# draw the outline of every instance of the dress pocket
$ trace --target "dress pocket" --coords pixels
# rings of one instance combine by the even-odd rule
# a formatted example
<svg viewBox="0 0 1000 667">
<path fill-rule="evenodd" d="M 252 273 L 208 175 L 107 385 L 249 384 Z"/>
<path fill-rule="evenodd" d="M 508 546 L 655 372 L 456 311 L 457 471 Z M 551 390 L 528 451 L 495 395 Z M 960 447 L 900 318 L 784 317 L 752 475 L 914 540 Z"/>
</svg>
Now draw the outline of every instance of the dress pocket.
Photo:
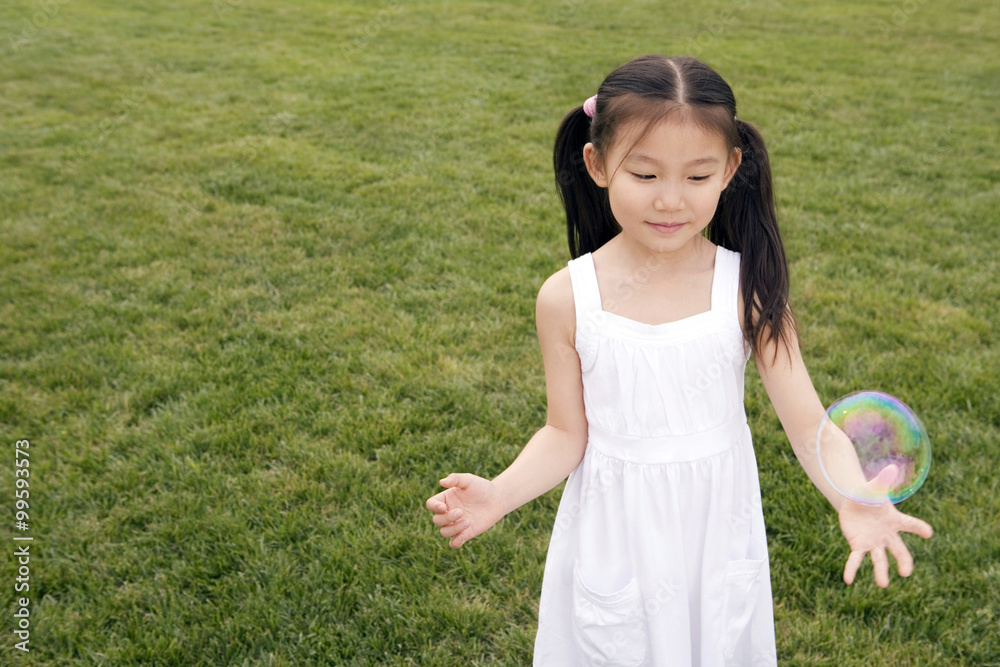
<svg viewBox="0 0 1000 667">
<path fill-rule="evenodd" d="M 767 560 L 766 556 L 761 559 L 736 560 L 729 563 L 725 581 L 726 601 L 724 620 L 725 628 L 723 647 L 724 658 L 728 660 L 732 658 L 737 647 L 747 630 L 758 602 L 763 574 Z"/>
<path fill-rule="evenodd" d="M 582 577 L 578 561 L 574 567 L 573 606 L 573 631 L 579 647 L 588 660 L 588 664 L 621 667 L 635 667 L 642 664 L 646 655 L 646 629 L 641 596 L 637 581 L 632 577 L 624 588 L 609 594 L 598 593 L 587 586 Z"/>
</svg>

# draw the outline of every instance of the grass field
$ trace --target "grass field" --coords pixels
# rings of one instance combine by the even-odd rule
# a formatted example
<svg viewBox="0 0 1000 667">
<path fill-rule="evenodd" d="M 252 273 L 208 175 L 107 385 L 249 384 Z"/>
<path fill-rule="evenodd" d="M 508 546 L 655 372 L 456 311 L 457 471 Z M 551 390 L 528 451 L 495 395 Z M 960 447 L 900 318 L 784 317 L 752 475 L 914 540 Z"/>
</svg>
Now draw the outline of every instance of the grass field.
<svg viewBox="0 0 1000 667">
<path fill-rule="evenodd" d="M 545 394 L 533 319 L 535 291 L 569 257 L 549 163 L 556 125 L 616 65 L 643 53 L 692 54 L 714 65 L 736 90 L 740 117 L 761 126 L 769 143 L 806 360 L 824 402 L 862 387 L 890 391 L 917 409 L 936 449 L 926 487 L 901 507 L 935 525 L 933 540 L 909 539 L 917 572 L 878 590 L 869 567 L 852 588 L 839 580 L 847 553 L 832 513 L 798 467 L 751 363 L 745 398 L 759 460 L 771 559 L 779 653 L 782 665 L 1000 666 L 1000 500 L 996 463 L 1000 430 L 1000 221 L 1000 5 L 991 1 L 600 3 L 587 0 L 354 2 L 17 0 L 0 5 L 0 495 L 1 663 L 12 665 L 524 665 L 530 662 L 543 562 L 559 494 L 552 491 L 455 553 L 435 532 L 422 504 L 449 470 L 498 474 L 545 419 Z M 30 439 L 30 531 L 14 530 L 15 440 Z M 15 535 L 31 535 L 30 593 L 16 593 Z M 15 650 L 17 597 L 30 597 L 30 654 Z"/>
</svg>

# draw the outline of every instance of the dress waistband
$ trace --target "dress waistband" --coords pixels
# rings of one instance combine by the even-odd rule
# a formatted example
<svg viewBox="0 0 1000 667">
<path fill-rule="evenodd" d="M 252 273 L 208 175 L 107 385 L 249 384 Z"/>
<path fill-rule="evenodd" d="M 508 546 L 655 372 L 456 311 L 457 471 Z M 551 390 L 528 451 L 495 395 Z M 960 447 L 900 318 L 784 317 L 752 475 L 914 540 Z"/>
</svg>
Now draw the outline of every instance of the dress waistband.
<svg viewBox="0 0 1000 667">
<path fill-rule="evenodd" d="M 593 424 L 589 425 L 589 439 L 588 446 L 611 458 L 637 463 L 650 464 L 672 463 L 693 461 L 721 454 L 731 448 L 737 441 L 741 439 L 748 428 L 745 415 L 740 415 L 709 430 L 684 435 L 650 436 L 636 436 L 611 432 Z"/>
</svg>

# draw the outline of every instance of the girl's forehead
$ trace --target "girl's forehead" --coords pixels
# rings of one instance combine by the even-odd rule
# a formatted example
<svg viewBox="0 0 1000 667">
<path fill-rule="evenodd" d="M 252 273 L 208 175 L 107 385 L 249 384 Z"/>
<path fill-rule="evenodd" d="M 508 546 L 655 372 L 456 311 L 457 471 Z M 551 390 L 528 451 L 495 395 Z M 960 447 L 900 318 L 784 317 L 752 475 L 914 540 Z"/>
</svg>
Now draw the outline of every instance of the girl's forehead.
<svg viewBox="0 0 1000 667">
<path fill-rule="evenodd" d="M 650 125 L 648 121 L 634 120 L 625 123 L 616 138 L 612 151 L 620 154 L 623 159 L 632 154 L 654 154 L 654 157 L 685 156 L 692 153 L 704 154 L 708 153 L 724 155 L 728 153 L 726 142 L 722 134 L 689 118 L 679 116 L 665 118 Z"/>
</svg>

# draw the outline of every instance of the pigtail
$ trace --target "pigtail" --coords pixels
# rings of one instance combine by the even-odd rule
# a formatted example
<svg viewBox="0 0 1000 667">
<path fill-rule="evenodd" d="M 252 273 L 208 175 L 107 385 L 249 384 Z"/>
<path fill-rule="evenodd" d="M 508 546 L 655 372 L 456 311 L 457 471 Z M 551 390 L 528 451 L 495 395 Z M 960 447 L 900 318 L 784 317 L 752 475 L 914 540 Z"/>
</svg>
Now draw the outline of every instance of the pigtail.
<svg viewBox="0 0 1000 667">
<path fill-rule="evenodd" d="M 762 136 L 753 125 L 741 120 L 736 121 L 742 152 L 742 162 L 723 194 L 715 216 L 708 230 L 711 242 L 742 254 L 740 274 L 741 296 L 744 307 L 744 321 L 740 324 L 753 354 L 758 355 L 765 344 L 774 342 L 789 345 L 795 333 L 795 325 L 789 309 L 789 269 L 778 227 L 769 160 Z"/>
<path fill-rule="evenodd" d="M 556 135 L 554 155 L 554 166 L 557 186 L 566 212 L 568 240 L 571 257 L 575 258 L 599 248 L 618 233 L 619 228 L 611 213 L 607 190 L 597 186 L 587 171 L 583 155 L 583 148 L 590 140 L 590 119 L 580 106 L 570 112 L 563 120 Z"/>
</svg>

